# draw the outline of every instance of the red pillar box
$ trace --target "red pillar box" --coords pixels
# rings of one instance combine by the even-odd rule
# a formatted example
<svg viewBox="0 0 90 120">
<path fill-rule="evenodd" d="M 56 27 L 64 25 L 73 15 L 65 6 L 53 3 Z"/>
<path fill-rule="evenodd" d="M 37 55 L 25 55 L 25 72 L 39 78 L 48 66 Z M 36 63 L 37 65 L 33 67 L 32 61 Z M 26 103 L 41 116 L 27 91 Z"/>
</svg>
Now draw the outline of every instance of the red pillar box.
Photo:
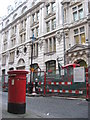
<svg viewBox="0 0 90 120">
<path fill-rule="evenodd" d="M 23 70 L 11 70 L 13 71 L 8 71 L 9 78 L 8 81 L 8 112 L 18 114 L 24 114 L 26 111 L 26 74 L 28 74 L 28 72 Z"/>
</svg>

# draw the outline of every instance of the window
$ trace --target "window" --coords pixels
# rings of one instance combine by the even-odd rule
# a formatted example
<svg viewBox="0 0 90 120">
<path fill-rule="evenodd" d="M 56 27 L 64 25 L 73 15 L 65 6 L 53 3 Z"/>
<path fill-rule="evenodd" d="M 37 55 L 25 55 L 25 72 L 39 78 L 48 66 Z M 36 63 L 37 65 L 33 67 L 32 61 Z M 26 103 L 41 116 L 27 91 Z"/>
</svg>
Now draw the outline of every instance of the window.
<svg viewBox="0 0 90 120">
<path fill-rule="evenodd" d="M 48 51 L 48 40 L 45 40 L 46 46 L 45 52 L 47 53 Z"/>
<path fill-rule="evenodd" d="M 55 12 L 56 10 L 56 3 L 52 3 L 52 12 Z"/>
<path fill-rule="evenodd" d="M 82 19 L 83 17 L 83 9 L 79 10 L 79 19 Z"/>
<path fill-rule="evenodd" d="M 11 47 L 15 46 L 16 42 L 16 38 L 13 38 L 11 41 Z"/>
<path fill-rule="evenodd" d="M 74 31 L 74 39 L 76 44 L 85 44 L 86 40 L 85 42 L 85 31 L 84 27 L 80 27 L 82 28 L 76 29 Z"/>
<path fill-rule="evenodd" d="M 64 22 L 66 22 L 66 9 L 64 9 Z"/>
<path fill-rule="evenodd" d="M 39 20 L 39 11 L 37 11 L 36 15 L 37 13 L 37 20 Z"/>
<path fill-rule="evenodd" d="M 56 41 L 55 37 L 51 37 L 53 38 L 46 39 L 45 42 L 45 47 L 46 45 L 45 49 L 45 53 L 54 52 L 56 51 Z"/>
<path fill-rule="evenodd" d="M 39 33 L 39 27 L 37 27 L 36 30 L 36 37 L 38 37 Z"/>
<path fill-rule="evenodd" d="M 56 40 L 54 36 L 53 39 L 53 44 L 54 42 L 53 46 L 55 47 L 53 47 L 55 52 L 56 50 Z"/>
<path fill-rule="evenodd" d="M 78 34 L 78 29 L 75 29 L 74 32 L 74 34 Z"/>
<path fill-rule="evenodd" d="M 74 36 L 74 37 L 76 44 L 79 44 L 79 35 L 78 35 Z"/>
<path fill-rule="evenodd" d="M 81 3 L 80 5 L 76 6 L 73 8 L 72 7 L 73 15 L 73 20 L 76 21 L 82 19 L 84 16 L 83 11 L 83 7 Z"/>
<path fill-rule="evenodd" d="M 37 57 L 38 55 L 38 43 L 34 43 L 33 46 L 33 57 Z M 29 48 L 32 49 L 32 47 Z M 31 53 L 29 54 L 31 55 Z M 31 49 L 31 51 L 32 51 L 32 50 Z M 31 57 L 32 56 L 30 56 L 30 57 Z"/>
<path fill-rule="evenodd" d="M 7 30 L 4 34 L 4 36 L 3 41 L 7 41 L 8 37 L 8 32 Z"/>
<path fill-rule="evenodd" d="M 51 70 L 53 70 L 51 71 L 55 73 L 56 69 L 56 61 L 55 60 L 51 60 L 51 61 L 46 62 L 46 72 L 49 72 L 47 71 Z"/>
<path fill-rule="evenodd" d="M 78 16 L 76 11 L 75 13 L 74 11 L 73 16 L 74 21 L 77 21 L 78 20 Z"/>
<path fill-rule="evenodd" d="M 35 21 L 35 14 L 33 14 L 32 17 L 32 23 L 36 22 Z"/>
<path fill-rule="evenodd" d="M 24 43 L 26 40 L 26 33 L 24 33 Z"/>
<path fill-rule="evenodd" d="M 51 38 L 49 39 L 50 43 L 50 52 L 52 52 L 52 42 Z"/>
<path fill-rule="evenodd" d="M 25 19 L 24 22 L 24 29 L 26 29 L 26 23 L 27 19 Z"/>
<path fill-rule="evenodd" d="M 50 6 L 49 3 L 46 7 L 46 10 L 48 16 L 50 13 Z"/>
<path fill-rule="evenodd" d="M 52 29 L 53 31 L 56 27 L 56 18 L 52 20 Z"/>
<path fill-rule="evenodd" d="M 14 63 L 14 60 L 15 52 L 13 51 L 14 52 L 10 52 L 9 63 Z"/>
<path fill-rule="evenodd" d="M 46 24 L 47 28 L 47 32 L 50 32 L 50 22 L 49 20 Z"/>
<path fill-rule="evenodd" d="M 20 35 L 20 43 L 22 43 L 23 42 L 22 35 Z"/>
<path fill-rule="evenodd" d="M 3 45 L 3 50 L 7 50 L 7 44 L 8 46 L 7 41 L 6 41 L 3 43 L 4 47 Z"/>
<path fill-rule="evenodd" d="M 34 34 L 34 29 L 32 29 L 32 37 Z"/>
<path fill-rule="evenodd" d="M 81 40 L 81 44 L 84 44 L 85 42 L 85 33 L 84 33 L 80 35 Z"/>
<path fill-rule="evenodd" d="M 21 29 L 23 29 L 23 21 L 21 21 Z"/>
<path fill-rule="evenodd" d="M 14 34 L 16 34 L 17 28 L 16 24 L 15 26 L 12 27 L 11 36 Z"/>
<path fill-rule="evenodd" d="M 6 63 L 6 55 L 2 55 L 2 65 L 5 65 Z"/>
</svg>

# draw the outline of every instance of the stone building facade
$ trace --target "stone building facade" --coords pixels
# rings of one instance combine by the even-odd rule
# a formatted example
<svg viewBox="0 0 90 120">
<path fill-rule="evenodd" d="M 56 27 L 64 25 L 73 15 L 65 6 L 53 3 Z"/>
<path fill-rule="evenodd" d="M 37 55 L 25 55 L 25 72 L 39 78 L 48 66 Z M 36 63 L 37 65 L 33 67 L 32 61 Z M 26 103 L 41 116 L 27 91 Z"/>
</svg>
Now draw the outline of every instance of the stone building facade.
<svg viewBox="0 0 90 120">
<path fill-rule="evenodd" d="M 62 65 L 69 63 L 74 63 L 74 62 L 83 64 L 84 65 L 88 66 L 89 49 L 90 33 L 89 34 L 90 28 L 90 15 L 89 6 L 89 1 L 87 0 L 51 0 L 24 0 L 22 1 L 17 1 L 15 2 L 15 6 L 14 10 L 10 5 L 8 8 L 8 15 L 1 20 L 0 25 L 0 69 L 1 73 L 0 74 L 7 74 L 8 69 L 9 70 L 13 70 L 20 69 L 30 70 L 31 60 L 31 51 L 32 41 L 31 36 L 32 38 L 33 34 L 36 39 L 33 39 L 33 67 L 35 68 L 39 65 L 40 69 L 46 71 L 50 70 L 50 69 L 54 71 L 58 69 L 58 65 L 57 58 L 59 58 Z"/>
<path fill-rule="evenodd" d="M 90 57 L 90 44 L 89 46 L 90 42 L 90 1 L 88 0 L 71 0 L 73 1 L 67 0 L 69 1 L 63 0 L 62 5 L 63 3 L 64 15 L 64 29 L 65 35 L 66 49 L 65 54 L 66 58 L 66 62 L 67 64 L 70 63 L 77 63 L 81 65 L 82 66 L 88 67 L 90 65 L 89 61 Z"/>
<path fill-rule="evenodd" d="M 42 2 L 42 0 L 25 0 L 27 1 L 22 1 L 24 2 L 17 3 L 16 8 L 12 9 L 12 8 L 10 5 L 8 8 L 9 11 L 8 14 L 3 20 L 1 24 L 2 29 L 0 31 L 0 41 L 2 45 L 1 48 L 0 54 L 1 72 L 3 74 L 7 74 L 8 69 L 9 70 L 13 70 L 20 69 L 30 70 L 31 58 L 31 49 L 32 41 L 31 37 L 33 36 L 37 39 L 33 40 L 33 59 L 32 63 L 34 68 L 38 66 L 38 64 L 42 71 L 43 70 L 47 70 L 51 69 L 55 71 L 58 67 L 57 62 L 57 57 L 62 57 L 62 59 L 61 63 L 64 64 L 63 61 L 64 52 L 63 47 L 63 39 L 61 38 L 57 38 L 58 34 L 57 35 L 58 31 L 61 32 L 62 32 L 62 7 L 61 2 L 60 0 L 50 1 L 49 0 Z"/>
</svg>

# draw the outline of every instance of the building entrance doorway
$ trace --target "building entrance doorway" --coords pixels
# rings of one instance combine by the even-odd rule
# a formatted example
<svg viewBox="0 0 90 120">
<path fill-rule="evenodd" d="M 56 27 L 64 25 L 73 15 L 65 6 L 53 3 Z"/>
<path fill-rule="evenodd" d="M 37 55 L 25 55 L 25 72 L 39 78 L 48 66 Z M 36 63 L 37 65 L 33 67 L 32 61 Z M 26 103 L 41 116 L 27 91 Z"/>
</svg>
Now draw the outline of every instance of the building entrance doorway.
<svg viewBox="0 0 90 120">
<path fill-rule="evenodd" d="M 84 66 L 86 69 L 87 65 L 87 64 L 84 60 L 80 59 L 74 62 L 80 65 L 80 66 Z"/>
</svg>

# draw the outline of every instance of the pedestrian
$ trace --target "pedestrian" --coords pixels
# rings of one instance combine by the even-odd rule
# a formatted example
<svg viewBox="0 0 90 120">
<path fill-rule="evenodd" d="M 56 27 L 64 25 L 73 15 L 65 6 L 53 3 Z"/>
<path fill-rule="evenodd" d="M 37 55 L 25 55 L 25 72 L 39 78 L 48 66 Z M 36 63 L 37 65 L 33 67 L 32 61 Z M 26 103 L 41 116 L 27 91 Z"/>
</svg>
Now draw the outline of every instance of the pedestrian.
<svg viewBox="0 0 90 120">
<path fill-rule="evenodd" d="M 35 91 L 38 95 L 38 79 L 36 77 L 35 82 Z"/>
</svg>

